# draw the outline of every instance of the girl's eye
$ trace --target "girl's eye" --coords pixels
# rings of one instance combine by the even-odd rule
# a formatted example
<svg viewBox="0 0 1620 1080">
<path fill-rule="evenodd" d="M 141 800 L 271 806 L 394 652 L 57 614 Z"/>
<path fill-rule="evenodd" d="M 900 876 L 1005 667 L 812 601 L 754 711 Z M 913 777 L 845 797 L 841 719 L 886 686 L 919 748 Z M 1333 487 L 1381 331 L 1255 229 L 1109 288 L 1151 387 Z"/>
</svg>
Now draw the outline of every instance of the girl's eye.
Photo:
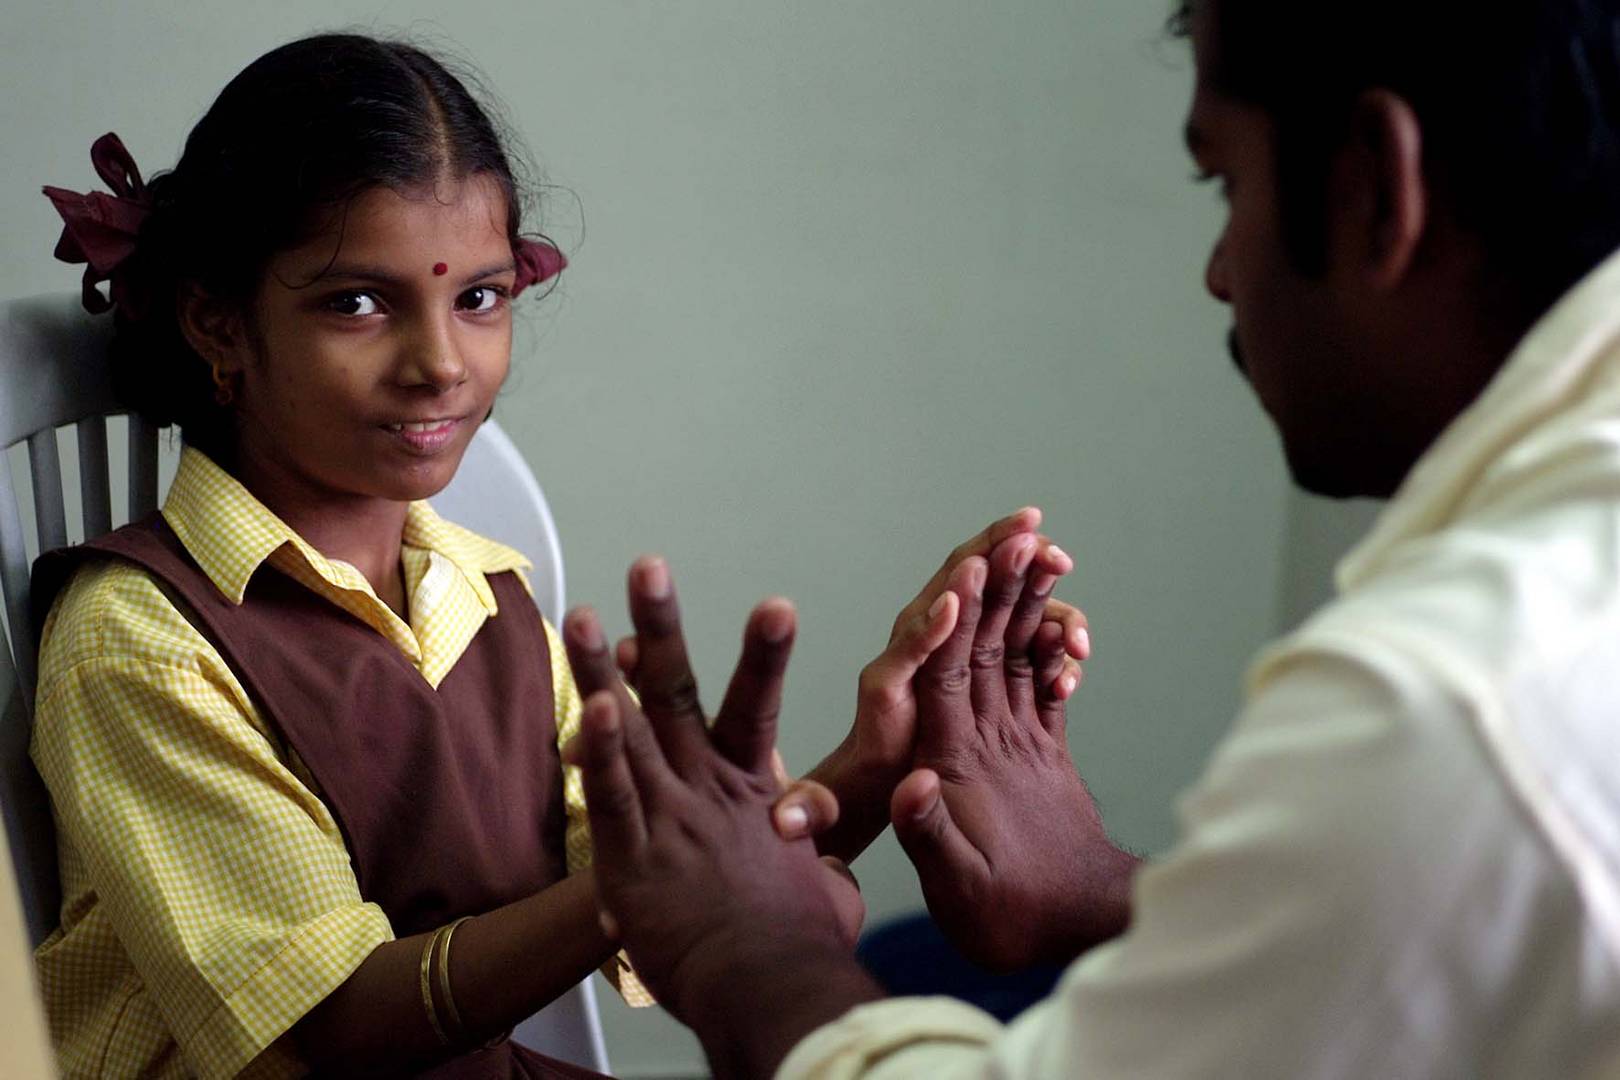
<svg viewBox="0 0 1620 1080">
<path fill-rule="evenodd" d="M 352 291 L 337 294 L 327 300 L 326 305 L 328 309 L 340 315 L 354 317 L 373 315 L 380 313 L 380 306 L 375 297 L 365 292 Z"/>
<path fill-rule="evenodd" d="M 458 304 L 464 309 L 476 313 L 484 313 L 496 310 L 505 299 L 504 291 L 494 286 L 476 286 L 463 292 L 458 299 Z"/>
</svg>

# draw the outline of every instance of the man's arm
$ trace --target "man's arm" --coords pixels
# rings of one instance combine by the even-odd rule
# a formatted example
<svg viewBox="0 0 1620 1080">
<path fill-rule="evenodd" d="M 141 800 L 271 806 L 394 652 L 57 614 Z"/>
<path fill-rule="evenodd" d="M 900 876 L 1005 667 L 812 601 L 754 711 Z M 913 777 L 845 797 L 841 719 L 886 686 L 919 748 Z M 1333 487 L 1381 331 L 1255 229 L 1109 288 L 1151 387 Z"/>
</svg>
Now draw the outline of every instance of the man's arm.
<svg viewBox="0 0 1620 1080">
<path fill-rule="evenodd" d="M 594 614 L 576 610 L 564 623 L 564 638 L 581 689 L 590 695 L 579 741 L 569 754 L 583 769 L 597 855 L 599 894 L 608 923 L 620 931 L 638 969 L 669 1010 L 697 1031 L 719 1076 L 767 1076 L 803 1035 L 881 994 L 852 958 L 837 915 L 849 884 L 822 865 L 807 842 L 781 842 L 772 826 L 769 808 L 776 791 L 769 760 L 794 617 L 791 608 L 779 600 L 760 605 L 749 621 L 741 660 L 713 729 L 706 729 L 680 631 L 673 590 L 662 562 L 644 560 L 631 572 L 630 597 L 641 708 L 621 692 Z M 1025 725 L 1052 724 L 1063 706 L 1040 691 L 1040 675 L 1060 672 L 1067 662 L 1062 640 L 1052 640 L 1045 660 L 1000 671 L 1007 650 L 998 634 L 1016 632 L 1020 657 L 1030 648 L 1045 611 L 1045 590 L 1026 588 L 1038 541 L 1018 534 L 991 552 L 996 571 L 991 616 L 979 620 L 988 565 L 980 556 L 967 557 L 950 570 L 934 612 L 958 646 L 977 650 L 971 677 L 992 684 Z M 1056 856 L 1041 819 L 1053 810 L 1046 788 L 1030 789 L 1023 810 Z M 1021 912 L 1002 910 L 996 914 L 1021 924 Z M 1062 795 L 1084 797 L 1077 780 Z M 1044 932 L 1054 920 L 1045 912 L 1038 924 Z"/>
<path fill-rule="evenodd" d="M 823 863 L 809 840 L 781 841 L 769 813 L 778 792 L 770 761 L 783 677 L 796 618 L 786 601 L 766 601 L 749 618 L 740 662 L 712 728 L 706 727 L 686 654 L 668 570 L 657 560 L 641 560 L 630 574 L 630 608 L 638 639 L 640 707 L 621 690 L 597 620 L 588 609 L 569 613 L 563 634 L 580 687 L 588 696 L 579 738 L 568 755 L 584 772 L 604 924 L 619 932 L 646 984 L 671 1013 L 698 1032 L 718 1076 L 767 1076 L 804 1034 L 882 993 L 855 962 L 841 912 L 849 906 L 854 885 Z"/>
<path fill-rule="evenodd" d="M 1074 569 L 1073 560 L 1039 531 L 1041 512 L 1031 506 L 1004 517 L 956 547 L 895 620 L 887 647 L 859 674 L 855 720 L 845 739 L 806 776 L 834 793 L 840 816 L 829 827 L 809 813 L 819 850 L 848 862 L 857 856 L 890 824 L 890 798 L 896 786 L 912 769 L 917 735 L 917 702 L 913 682 L 921 667 L 951 634 L 956 610 L 947 598 L 953 576 L 967 560 L 988 557 L 999 545 L 1029 545 L 1027 576 L 1021 576 L 1025 616 L 1037 616 L 1045 644 L 1039 689 L 1044 701 L 1061 703 L 1073 694 L 1082 680 L 1080 662 L 1091 654 L 1087 617 L 1077 608 L 1051 597 L 1057 582 Z M 1028 639 L 1022 652 L 1007 649 L 1008 663 L 1028 664 Z"/>
<path fill-rule="evenodd" d="M 920 668 L 916 682 L 918 736 L 913 771 L 893 793 L 892 812 L 897 834 L 915 865 L 930 910 L 955 945 L 973 960 L 991 969 L 1012 970 L 1038 963 L 1067 963 L 1087 948 L 1122 933 L 1130 919 L 1130 885 L 1138 860 L 1109 841 L 1094 802 L 1074 766 L 1067 747 L 1064 702 L 1043 695 L 1041 674 L 1025 660 L 1035 646 L 1043 614 L 1028 598 L 1032 549 L 1027 538 L 1015 537 L 997 546 L 987 559 L 971 558 L 952 576 L 950 589 L 958 612 L 951 634 Z"/>
</svg>

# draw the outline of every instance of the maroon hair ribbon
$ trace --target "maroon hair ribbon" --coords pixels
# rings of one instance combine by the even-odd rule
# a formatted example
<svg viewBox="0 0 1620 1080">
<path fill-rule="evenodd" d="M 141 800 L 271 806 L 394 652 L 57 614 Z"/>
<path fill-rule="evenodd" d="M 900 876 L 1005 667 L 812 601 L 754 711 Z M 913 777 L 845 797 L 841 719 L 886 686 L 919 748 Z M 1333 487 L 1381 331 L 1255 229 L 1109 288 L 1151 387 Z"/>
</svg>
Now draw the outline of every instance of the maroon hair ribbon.
<svg viewBox="0 0 1620 1080">
<path fill-rule="evenodd" d="M 521 238 L 512 245 L 516 266 L 516 275 L 512 293 L 514 298 L 530 285 L 545 281 L 559 274 L 567 265 L 567 260 L 561 251 L 549 242 Z"/>
<path fill-rule="evenodd" d="M 64 229 L 54 251 L 55 258 L 71 264 L 86 263 L 82 287 L 82 301 L 88 312 L 100 314 L 116 306 L 127 315 L 134 315 L 132 299 L 117 270 L 134 250 L 138 233 L 151 208 L 145 184 L 127 149 L 115 133 L 106 133 L 91 146 L 91 162 L 112 193 L 96 192 L 82 194 L 47 185 L 42 189 L 64 220 Z M 102 281 L 109 281 L 110 300 L 95 287 Z"/>
</svg>

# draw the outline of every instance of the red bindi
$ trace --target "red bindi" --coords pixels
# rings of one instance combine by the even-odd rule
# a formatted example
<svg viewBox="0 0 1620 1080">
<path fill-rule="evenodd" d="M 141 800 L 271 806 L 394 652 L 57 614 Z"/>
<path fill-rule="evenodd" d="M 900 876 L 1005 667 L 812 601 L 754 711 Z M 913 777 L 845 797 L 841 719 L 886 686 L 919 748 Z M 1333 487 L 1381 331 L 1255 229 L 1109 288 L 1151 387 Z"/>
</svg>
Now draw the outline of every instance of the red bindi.
<svg viewBox="0 0 1620 1080">
<path fill-rule="evenodd" d="M 442 276 L 448 272 L 448 265 L 444 262 L 438 262 L 433 265 L 432 271 L 435 276 Z"/>
</svg>

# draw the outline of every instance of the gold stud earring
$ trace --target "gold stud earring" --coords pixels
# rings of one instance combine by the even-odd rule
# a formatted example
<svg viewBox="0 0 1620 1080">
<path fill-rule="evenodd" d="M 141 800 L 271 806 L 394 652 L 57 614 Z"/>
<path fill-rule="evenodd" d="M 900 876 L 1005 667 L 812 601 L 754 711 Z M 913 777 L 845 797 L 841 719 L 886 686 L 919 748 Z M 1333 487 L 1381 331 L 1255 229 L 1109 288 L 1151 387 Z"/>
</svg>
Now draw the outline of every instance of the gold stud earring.
<svg viewBox="0 0 1620 1080">
<path fill-rule="evenodd" d="M 211 366 L 212 379 L 216 387 L 214 398 L 215 402 L 222 407 L 229 406 L 234 398 L 234 389 L 231 377 L 222 371 L 219 365 L 216 363 Z"/>
</svg>

